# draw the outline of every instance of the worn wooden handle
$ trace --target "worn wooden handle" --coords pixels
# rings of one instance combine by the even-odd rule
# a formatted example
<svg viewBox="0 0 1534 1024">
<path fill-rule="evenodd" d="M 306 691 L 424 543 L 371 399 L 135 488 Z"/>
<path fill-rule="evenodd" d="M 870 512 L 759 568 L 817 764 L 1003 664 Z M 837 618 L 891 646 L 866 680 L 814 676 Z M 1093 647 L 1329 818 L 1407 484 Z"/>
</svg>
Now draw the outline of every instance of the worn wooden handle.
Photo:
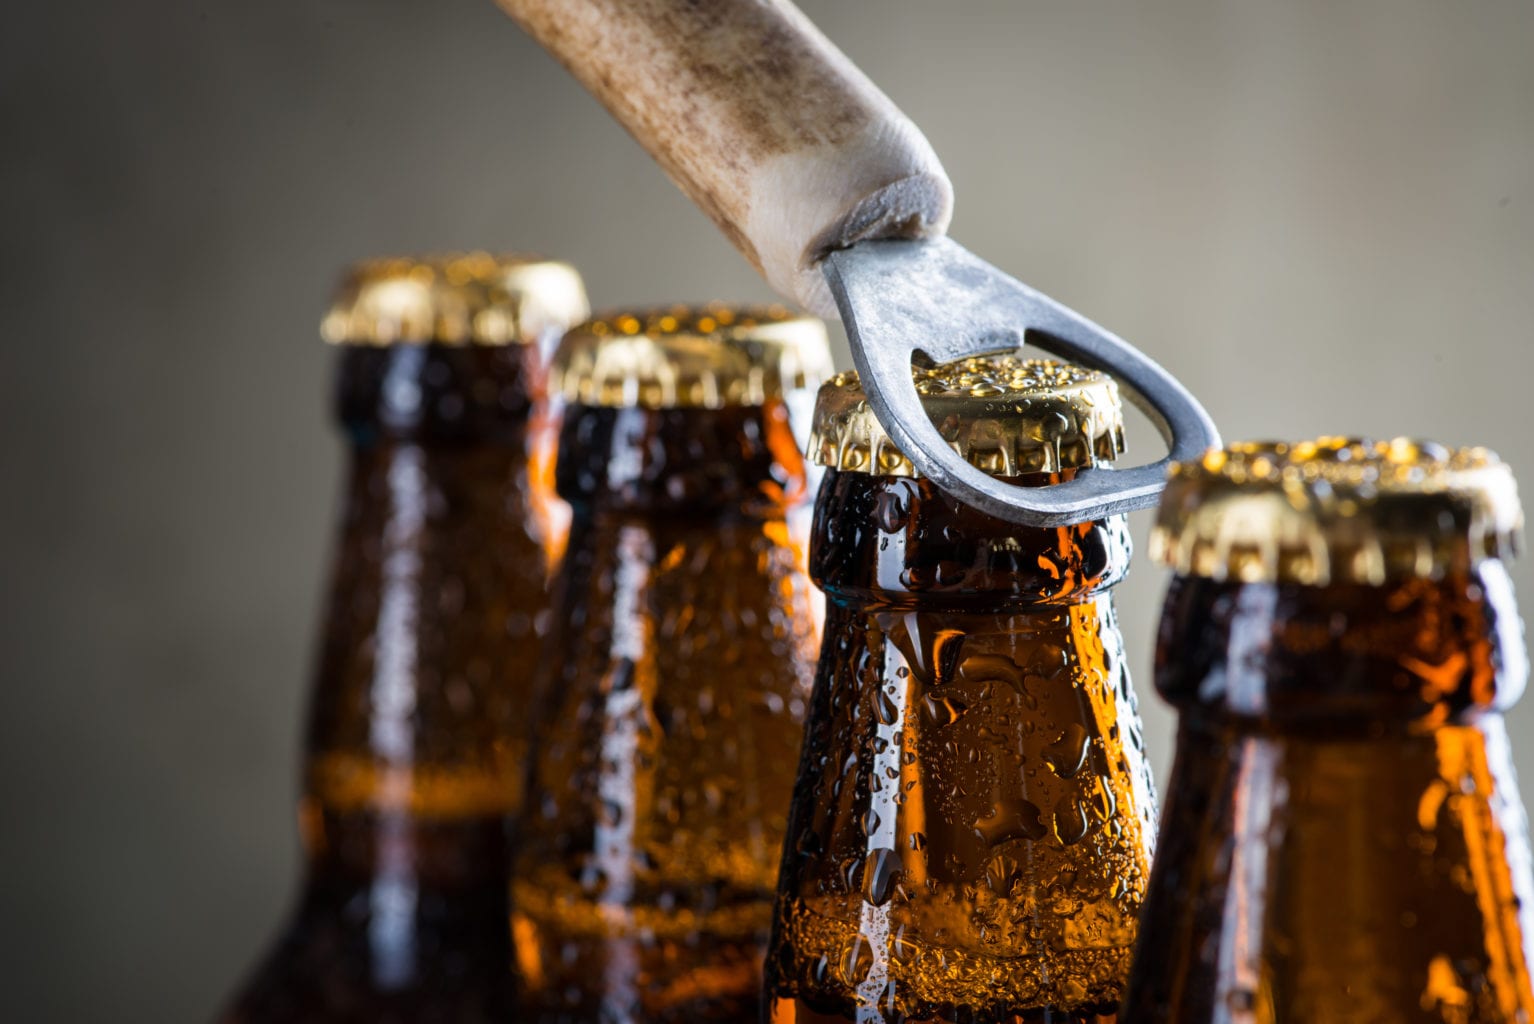
<svg viewBox="0 0 1534 1024">
<path fill-rule="evenodd" d="M 499 4 L 577 77 L 660 163 L 675 182 L 710 216 L 778 292 L 823 315 L 836 315 L 816 263 L 826 252 L 865 239 L 925 237 L 944 233 L 951 215 L 952 188 L 932 148 L 912 122 L 788 0 L 498 0 Z"/>
</svg>

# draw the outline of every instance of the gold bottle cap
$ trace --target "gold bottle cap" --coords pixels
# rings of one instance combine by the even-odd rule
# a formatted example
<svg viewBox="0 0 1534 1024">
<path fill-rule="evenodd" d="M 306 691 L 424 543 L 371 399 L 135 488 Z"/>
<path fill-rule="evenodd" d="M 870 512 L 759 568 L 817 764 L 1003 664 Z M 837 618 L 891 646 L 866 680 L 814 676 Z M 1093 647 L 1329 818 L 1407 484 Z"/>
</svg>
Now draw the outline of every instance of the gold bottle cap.
<svg viewBox="0 0 1534 1024">
<path fill-rule="evenodd" d="M 1184 575 L 1252 582 L 1287 582 L 1316 585 L 1351 583 L 1379 585 L 1392 580 L 1441 577 L 1447 570 L 1517 553 L 1523 517 L 1512 472 L 1496 455 L 1482 448 L 1451 449 L 1428 442 L 1399 439 L 1381 442 L 1336 436 L 1300 443 L 1250 443 L 1212 450 L 1200 460 L 1174 464 L 1151 538 L 1151 556 Z"/>
<path fill-rule="evenodd" d="M 815 318 L 796 315 L 779 306 L 754 307 L 711 304 L 700 307 L 679 306 L 663 310 L 620 312 L 589 321 L 569 332 L 556 351 L 551 368 L 551 389 L 569 402 L 591 406 L 665 408 L 712 408 L 759 405 L 797 390 L 815 387 L 832 372 L 825 324 Z"/>
<path fill-rule="evenodd" d="M 501 345 L 539 341 L 545 332 L 564 330 L 590 315 L 582 279 L 569 264 L 536 258 L 475 252 L 416 258 L 376 259 L 355 264 L 344 276 L 320 328 L 325 341 L 338 344 L 381 345 L 420 343 Z"/>
<path fill-rule="evenodd" d="M 959 455 L 984 472 L 1001 477 L 1084 468 L 1112 461 L 1124 448 L 1122 409 L 1116 383 L 1106 374 L 1065 363 L 1006 354 L 970 358 L 912 370 L 921 403 L 938 430 Z M 809 457 L 817 464 L 848 472 L 909 477 L 918 475 L 909 460 L 895 446 L 874 415 L 855 371 L 841 373 L 821 387 L 813 420 Z"/>
</svg>

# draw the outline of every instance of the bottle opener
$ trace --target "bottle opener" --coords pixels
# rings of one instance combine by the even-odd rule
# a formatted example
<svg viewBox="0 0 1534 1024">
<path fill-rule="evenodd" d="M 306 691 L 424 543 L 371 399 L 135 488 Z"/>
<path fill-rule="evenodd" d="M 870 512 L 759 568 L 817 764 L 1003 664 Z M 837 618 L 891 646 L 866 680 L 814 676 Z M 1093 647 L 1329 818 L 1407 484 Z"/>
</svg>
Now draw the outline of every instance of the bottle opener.
<svg viewBox="0 0 1534 1024">
<path fill-rule="evenodd" d="M 1080 522 L 1156 504 L 1169 461 L 1192 458 L 1220 441 L 1213 422 L 1194 397 L 1161 367 L 1117 336 L 1005 274 L 945 237 L 952 210 L 952 187 L 932 148 L 913 123 L 788 0 L 498 0 L 501 6 L 578 78 L 635 137 L 779 292 L 823 316 L 841 315 L 866 392 L 879 421 L 918 471 L 956 496 L 994 515 L 1031 527 Z M 908 371 L 918 353 L 938 362 L 1031 345 L 1111 374 L 1158 428 L 1170 451 L 1161 461 L 1125 470 L 1091 469 L 1053 487 L 1011 486 L 962 461 L 925 416 Z"/>
</svg>

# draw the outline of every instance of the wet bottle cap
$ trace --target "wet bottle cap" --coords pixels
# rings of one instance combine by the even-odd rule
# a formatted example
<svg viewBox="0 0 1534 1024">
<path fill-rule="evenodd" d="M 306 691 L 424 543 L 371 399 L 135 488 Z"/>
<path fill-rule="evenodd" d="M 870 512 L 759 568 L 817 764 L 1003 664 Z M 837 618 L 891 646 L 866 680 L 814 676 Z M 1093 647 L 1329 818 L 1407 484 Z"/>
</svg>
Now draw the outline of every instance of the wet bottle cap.
<svg viewBox="0 0 1534 1024">
<path fill-rule="evenodd" d="M 335 344 L 384 346 L 397 344 L 502 345 L 539 342 L 588 317 L 589 308 L 581 277 L 569 264 L 528 256 L 477 252 L 413 258 L 376 259 L 358 263 L 345 275 L 320 326 L 324 339 Z"/>
<path fill-rule="evenodd" d="M 664 409 L 758 406 L 816 386 L 832 372 L 825 325 L 816 318 L 794 315 L 783 307 L 710 305 L 614 313 L 587 322 L 568 333 L 556 352 L 551 370 L 551 390 L 571 403 L 597 407 Z"/>
<path fill-rule="evenodd" d="M 1061 362 L 1005 354 L 974 357 L 927 367 L 913 367 L 913 379 L 925 411 L 954 450 L 971 464 L 995 476 L 1008 477 L 1086 468 L 1110 463 L 1125 449 L 1122 410 L 1117 384 L 1105 373 Z M 839 470 L 873 475 L 914 477 L 918 475 L 908 458 L 899 451 L 877 420 L 856 372 L 845 372 L 827 382 L 819 393 L 808 454 L 814 463 Z"/>
<path fill-rule="evenodd" d="M 1174 464 L 1151 538 L 1151 557 L 1184 575 L 1245 582 L 1285 582 L 1316 585 L 1355 583 L 1374 585 L 1414 578 L 1438 579 L 1451 570 L 1469 569 L 1483 560 L 1511 557 L 1519 547 L 1523 517 L 1512 472 L 1495 454 L 1483 448 L 1448 448 L 1431 442 L 1402 439 L 1380 442 L 1355 438 L 1325 437 L 1313 441 L 1246 443 L 1209 451 L 1200 460 Z"/>
</svg>

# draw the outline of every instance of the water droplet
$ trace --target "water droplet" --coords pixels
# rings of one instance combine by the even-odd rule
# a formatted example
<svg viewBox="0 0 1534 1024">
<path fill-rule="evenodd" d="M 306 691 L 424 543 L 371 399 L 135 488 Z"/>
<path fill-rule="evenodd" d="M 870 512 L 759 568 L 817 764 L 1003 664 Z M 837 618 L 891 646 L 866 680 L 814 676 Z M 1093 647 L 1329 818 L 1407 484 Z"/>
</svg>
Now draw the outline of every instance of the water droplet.
<svg viewBox="0 0 1534 1024">
<path fill-rule="evenodd" d="M 989 815 L 974 822 L 974 827 L 989 847 L 1019 840 L 1037 841 L 1049 833 L 1041 810 L 1029 800 L 1008 798 L 997 801 L 992 807 Z"/>
<path fill-rule="evenodd" d="M 895 850 L 887 848 L 878 848 L 870 850 L 865 861 L 863 873 L 863 899 L 873 906 L 880 906 L 887 902 L 901 873 L 899 857 Z"/>
<path fill-rule="evenodd" d="M 1096 809 L 1100 817 L 1106 821 L 1114 819 L 1116 815 L 1118 799 L 1111 782 L 1106 776 L 1107 772 L 1101 772 L 1095 780 L 1096 788 Z"/>
<path fill-rule="evenodd" d="M 885 533 L 895 533 L 902 530 L 907 524 L 909 513 L 908 506 L 902 495 L 886 490 L 877 500 L 874 516 L 878 528 Z"/>
<path fill-rule="evenodd" d="M 1024 666 L 1028 674 L 1040 676 L 1046 679 L 1054 679 L 1069 669 L 1069 660 L 1063 647 L 1048 643 L 1041 643 L 1036 646 Z"/>
<path fill-rule="evenodd" d="M 1227 993 L 1225 1001 L 1229 1010 L 1233 1013 L 1243 1017 L 1251 1014 L 1257 1003 L 1256 995 L 1252 990 L 1243 988 L 1233 988 Z"/>
<path fill-rule="evenodd" d="M 823 848 L 819 836 L 814 830 L 807 829 L 799 835 L 795 847 L 796 851 L 803 855 L 813 855 L 822 852 Z"/>
<path fill-rule="evenodd" d="M 855 892 L 861 888 L 861 872 L 863 861 L 856 857 L 849 857 L 842 862 L 841 867 L 842 877 L 848 892 Z"/>
<path fill-rule="evenodd" d="M 1062 778 L 1072 778 L 1079 772 L 1086 762 L 1088 756 L 1090 737 L 1085 728 L 1078 721 L 1067 724 L 1055 741 L 1043 751 L 1043 759 L 1055 773 Z"/>
<path fill-rule="evenodd" d="M 850 939 L 844 946 L 840 966 L 843 983 L 854 986 L 860 983 L 871 969 L 874 956 L 873 948 L 863 935 L 859 934 Z"/>
<path fill-rule="evenodd" d="M 1001 680 L 1017 691 L 1022 692 L 1024 676 L 1023 669 L 1009 658 L 994 654 L 975 654 L 960 661 L 957 668 L 956 675 L 959 680 L 967 682 Z"/>
<path fill-rule="evenodd" d="M 953 697 L 929 693 L 923 700 L 923 708 L 925 715 L 935 727 L 941 728 L 955 722 L 965 714 L 967 707 L 963 702 Z"/>
<path fill-rule="evenodd" d="M 1054 831 L 1061 843 L 1068 846 L 1080 841 L 1087 834 L 1089 823 L 1084 804 L 1068 795 L 1059 800 L 1054 809 Z"/>
<path fill-rule="evenodd" d="M 945 560 L 938 563 L 935 570 L 935 578 L 938 585 L 948 587 L 962 585 L 967 575 L 967 568 L 959 562 Z"/>
<path fill-rule="evenodd" d="M 984 880 L 987 887 L 998 896 L 1006 897 L 1010 894 L 1013 887 L 1024 876 L 1018 860 L 1003 854 L 995 857 L 987 863 Z"/>
</svg>

